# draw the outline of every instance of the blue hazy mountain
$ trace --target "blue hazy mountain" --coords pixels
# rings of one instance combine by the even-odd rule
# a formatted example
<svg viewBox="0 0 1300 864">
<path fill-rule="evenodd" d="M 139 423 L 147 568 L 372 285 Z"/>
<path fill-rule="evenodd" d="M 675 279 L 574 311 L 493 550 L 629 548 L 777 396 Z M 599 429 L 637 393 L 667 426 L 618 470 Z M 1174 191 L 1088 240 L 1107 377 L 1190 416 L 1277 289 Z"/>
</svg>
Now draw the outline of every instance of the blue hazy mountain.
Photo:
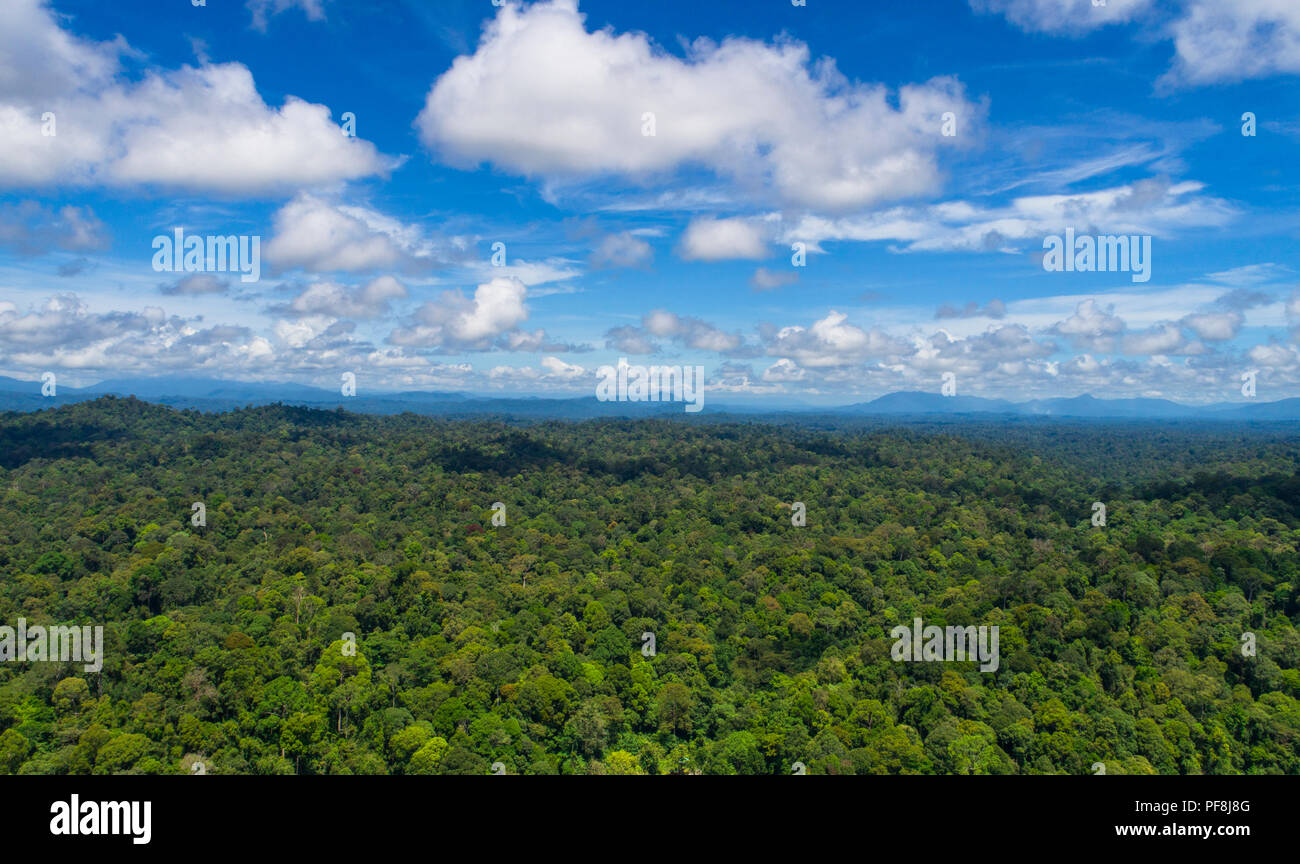
<svg viewBox="0 0 1300 864">
<path fill-rule="evenodd" d="M 979 414 L 1088 419 L 1139 419 L 1162 420 L 1187 419 L 1210 420 L 1263 420 L 1300 419 L 1300 397 L 1272 402 L 1224 403 L 1188 405 L 1157 398 L 1101 399 L 1088 394 L 1078 396 L 1031 400 L 1017 403 L 1006 400 L 969 396 L 945 397 L 933 392 L 901 391 L 882 396 L 870 402 L 853 404 L 833 410 L 834 414 L 917 416 Z"/>
<path fill-rule="evenodd" d="M 998 413 L 1016 413 L 1017 406 L 1009 401 L 969 396 L 957 396 L 947 397 L 934 393 L 919 391 L 901 391 L 882 396 L 870 402 L 851 405 L 836 409 L 835 413 L 868 414 L 905 414 L 909 415 L 930 414 Z"/>
<path fill-rule="evenodd" d="M 1241 404 L 1232 403 L 1220 406 L 1214 406 L 1215 411 L 1223 416 L 1245 419 L 1266 420 L 1288 420 L 1300 418 L 1300 398 L 1289 398 L 1277 401 L 1261 403 Z"/>
<path fill-rule="evenodd" d="M 1106 400 L 1098 399 L 1088 394 L 1071 398 L 1056 398 L 1030 401 L 1018 406 L 1019 413 L 1047 416 L 1099 417 L 1123 417 L 1160 419 L 1198 416 L 1206 411 L 1207 407 L 1187 406 L 1164 399 L 1150 398 L 1133 398 Z"/>
<path fill-rule="evenodd" d="M 630 417 L 683 415 L 682 403 L 599 402 L 592 396 L 561 398 L 522 395 L 496 396 L 437 391 L 361 391 L 357 396 L 343 397 L 339 391 L 288 382 L 248 382 L 205 378 L 169 377 L 111 379 L 80 388 L 59 384 L 55 397 L 41 396 L 41 383 L 0 376 L 0 411 L 33 411 L 110 395 L 205 411 L 220 411 L 274 403 L 375 414 L 415 413 L 439 416 L 502 415 L 539 418 L 580 419 L 615 416 Z M 778 403 L 758 399 L 706 398 L 704 413 L 911 417 L 979 415 L 1040 418 L 1253 421 L 1300 420 L 1300 397 L 1266 402 L 1188 405 L 1157 398 L 1103 399 L 1088 395 L 1016 402 L 973 396 L 948 396 L 922 391 L 898 391 L 867 402 L 837 407 L 819 407 L 790 401 Z"/>
<path fill-rule="evenodd" d="M 326 400 L 338 394 L 319 388 L 288 382 L 283 383 L 231 381 L 203 378 L 163 378 L 112 379 L 84 388 L 85 392 L 135 397 L 144 400 L 152 401 L 170 397 L 210 399 L 290 400 Z"/>
</svg>

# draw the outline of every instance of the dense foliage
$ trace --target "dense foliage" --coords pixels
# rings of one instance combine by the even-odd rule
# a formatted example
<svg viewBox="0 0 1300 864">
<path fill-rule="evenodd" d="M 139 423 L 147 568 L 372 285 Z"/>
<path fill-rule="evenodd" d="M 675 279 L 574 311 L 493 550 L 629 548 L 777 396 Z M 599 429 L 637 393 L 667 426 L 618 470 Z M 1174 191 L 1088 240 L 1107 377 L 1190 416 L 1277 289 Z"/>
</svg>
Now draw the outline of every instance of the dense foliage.
<svg viewBox="0 0 1300 864">
<path fill-rule="evenodd" d="M 24 773 L 188 772 L 197 760 L 211 773 L 488 773 L 497 761 L 510 773 L 789 773 L 798 761 L 811 773 L 1092 773 L 1098 760 L 1112 773 L 1300 773 L 1300 577 L 1300 446 L 1285 432 L 1122 424 L 848 429 L 754 423 L 617 420 L 528 424 L 358 415 L 274 406 L 210 415 L 113 398 L 0 419 L 0 622 L 103 624 L 106 656 L 100 674 L 73 663 L 0 663 L 0 771 Z M 895 663 L 889 629 L 917 616 L 929 623 L 999 625 L 1001 664 L 985 674 L 973 662 Z M 1108 506 L 1106 527 L 1090 524 L 1094 500 Z M 807 526 L 790 524 L 794 501 L 807 504 Z M 190 524 L 194 501 L 205 503 L 207 526 Z M 1242 634 L 1256 635 L 1257 655 L 1243 656 Z M 506 525 L 493 526 L 493 503 L 505 503 Z M 643 655 L 643 633 L 655 633 L 655 656 Z"/>
</svg>

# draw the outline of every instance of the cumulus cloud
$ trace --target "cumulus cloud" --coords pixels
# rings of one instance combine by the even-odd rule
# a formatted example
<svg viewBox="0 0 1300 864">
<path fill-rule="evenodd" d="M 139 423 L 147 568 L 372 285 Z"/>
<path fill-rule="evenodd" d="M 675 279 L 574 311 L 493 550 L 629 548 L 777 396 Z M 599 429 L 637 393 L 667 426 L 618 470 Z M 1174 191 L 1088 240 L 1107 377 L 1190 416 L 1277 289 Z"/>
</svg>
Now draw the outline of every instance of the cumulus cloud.
<svg viewBox="0 0 1300 864">
<path fill-rule="evenodd" d="M 35 368 L 104 371 L 117 375 L 134 372 L 154 375 L 172 370 L 192 374 L 217 369 L 224 373 L 256 367 L 260 372 L 275 353 L 269 341 L 240 326 L 221 325 L 205 328 L 196 320 L 168 314 L 154 305 L 135 311 L 95 312 L 75 294 L 52 296 L 35 308 L 20 311 L 13 303 L 0 302 L 0 360 L 8 364 Z"/>
<path fill-rule="evenodd" d="M 153 309 L 143 313 L 114 312 L 106 314 L 92 314 L 85 303 L 75 295 L 65 294 L 49 298 L 40 308 L 23 313 L 10 303 L 0 308 L 0 344 L 9 351 L 67 349 L 121 337 L 129 333 L 147 332 L 161 317 L 160 310 Z"/>
<path fill-rule="evenodd" d="M 1142 329 L 1130 330 L 1124 320 L 1116 314 L 1113 305 L 1102 306 L 1094 298 L 1080 301 L 1071 315 L 1047 328 L 1048 333 L 1066 338 L 1074 347 L 1091 352 L 1136 355 L 1200 354 L 1209 351 L 1202 343 L 1188 340 L 1184 331 L 1189 330 L 1202 340 L 1213 342 L 1227 341 L 1235 337 L 1243 322 L 1241 314 L 1233 311 L 1187 314 L 1177 321 L 1157 321 Z"/>
<path fill-rule="evenodd" d="M 747 346 L 739 333 L 728 333 L 701 319 L 688 316 L 681 316 L 663 309 L 657 309 L 643 315 L 641 327 L 626 325 L 609 329 L 605 335 L 605 346 L 626 354 L 654 354 L 661 350 L 654 338 L 668 339 L 685 348 L 735 355 L 751 353 L 753 349 Z"/>
<path fill-rule="evenodd" d="M 266 247 L 267 260 L 279 271 L 300 268 L 309 272 L 365 272 L 380 269 L 418 270 L 422 262 L 427 267 L 432 260 L 432 248 L 414 229 L 366 208 L 334 204 L 310 194 L 302 193 L 281 208 L 273 217 L 274 233 Z"/>
<path fill-rule="evenodd" d="M 798 283 L 798 273 L 793 271 L 776 271 L 763 267 L 758 267 L 750 279 L 750 285 L 756 291 L 772 291 L 784 286 Z"/>
<path fill-rule="evenodd" d="M 654 343 L 643 329 L 629 325 L 625 325 L 608 330 L 605 335 L 606 347 L 624 354 L 646 355 L 657 353 L 660 349 L 659 345 Z"/>
<path fill-rule="evenodd" d="M 1057 374 L 1068 376 L 1073 375 L 1094 375 L 1102 371 L 1107 363 L 1103 360 L 1099 360 L 1091 355 L 1084 353 L 1075 356 L 1057 365 L 1056 370 Z"/>
<path fill-rule="evenodd" d="M 125 47 L 123 42 L 96 43 L 80 39 L 60 28 L 51 9 L 42 0 L 13 0 L 0 5 L 0 105 L 29 104 L 33 101 L 48 100 L 84 88 L 94 89 L 106 85 L 117 71 L 119 55 Z"/>
<path fill-rule="evenodd" d="M 643 316 L 643 328 L 652 336 L 672 338 L 687 348 L 720 352 L 730 352 L 739 349 L 744 342 L 739 333 L 727 333 L 700 319 L 687 316 L 680 316 L 659 308 Z"/>
<path fill-rule="evenodd" d="M 766 377 L 766 374 L 755 377 L 753 370 L 749 365 L 736 363 L 722 363 L 708 376 L 706 389 L 722 393 L 757 395 L 767 395 L 783 392 L 785 382 Z"/>
<path fill-rule="evenodd" d="M 1056 347 L 1053 343 L 1036 341 L 1025 326 L 1014 324 L 996 326 L 984 332 L 964 338 L 958 338 L 943 330 L 915 340 L 915 352 L 904 358 L 901 368 L 914 372 L 935 373 L 949 370 L 964 376 L 997 373 L 1012 377 L 1024 374 L 1034 367 L 1031 361 L 1041 361 L 1055 352 Z"/>
<path fill-rule="evenodd" d="M 307 346 L 337 323 L 336 319 L 323 315 L 302 316 L 295 320 L 280 320 L 275 322 L 272 329 L 277 341 L 289 348 L 300 349 Z"/>
<path fill-rule="evenodd" d="M 376 278 L 358 287 L 345 286 L 332 282 L 319 282 L 305 287 L 282 311 L 298 316 L 323 316 L 360 319 L 373 318 L 385 315 L 390 311 L 390 301 L 407 297 L 407 290 L 404 284 L 390 274 Z"/>
<path fill-rule="evenodd" d="M 653 250 L 649 243 L 628 231 L 605 236 L 592 252 L 589 261 L 592 267 L 619 268 L 628 268 L 646 265 L 653 259 Z"/>
<path fill-rule="evenodd" d="M 1112 306 L 1102 308 L 1093 298 L 1079 302 L 1072 316 L 1057 323 L 1051 328 L 1051 332 L 1067 338 L 1077 347 L 1107 353 L 1115 349 L 1117 337 L 1126 330 L 1124 321 L 1114 314 Z"/>
<path fill-rule="evenodd" d="M 528 316 L 525 300 L 528 289 L 519 279 L 502 276 L 477 286 L 473 297 L 467 297 L 459 290 L 446 291 L 435 301 L 426 302 L 418 309 L 409 325 L 395 329 L 389 337 L 391 343 L 399 346 L 475 350 L 489 350 L 498 337 L 522 323 Z"/>
<path fill-rule="evenodd" d="M 720 176 L 766 185 L 782 201 L 826 208 L 849 208 L 933 191 L 939 185 L 938 149 L 955 141 L 937 134 L 944 112 L 953 112 L 961 129 L 971 129 L 979 114 L 954 78 L 902 86 L 895 94 L 883 86 L 849 82 L 829 60 L 813 62 L 807 46 L 789 39 L 772 44 L 735 36 L 719 44 L 699 38 L 679 58 L 652 44 L 644 34 L 587 30 L 575 0 L 554 0 L 524 7 L 509 1 L 488 25 L 474 54 L 460 57 L 433 85 L 415 124 L 424 143 L 452 162 L 473 166 L 485 161 L 528 176 L 563 179 L 615 175 L 637 178 L 690 166 L 704 166 Z"/>
<path fill-rule="evenodd" d="M 1149 34 L 1174 40 L 1174 64 L 1160 83 L 1198 85 L 1290 74 L 1300 71 L 1300 6 L 1288 0 L 1180 0 L 1169 23 L 1157 24 L 1155 0 L 1109 0 L 1103 5 L 1096 5 L 1090 0 L 969 0 L 974 11 L 1002 14 L 1012 23 L 1027 31 L 1077 37 L 1109 24 L 1150 19 Z"/>
<path fill-rule="evenodd" d="M 23 255 L 40 255 L 52 251 L 92 251 L 106 249 L 110 243 L 107 229 L 91 208 L 66 205 L 56 211 L 33 201 L 24 201 L 17 204 L 0 206 L 0 246 L 8 247 Z"/>
<path fill-rule="evenodd" d="M 44 0 L 12 0 L 0 5 L 0 136 L 7 144 L 0 152 L 0 187 L 30 187 L 47 185 L 120 186 L 138 184 L 230 194 L 255 194 L 384 174 L 396 165 L 368 142 L 342 135 L 326 107 L 289 96 L 278 109 L 267 105 L 258 93 L 251 72 L 240 63 L 208 64 L 174 70 L 148 69 L 139 80 L 127 80 L 119 63 L 124 44 L 88 42 L 65 32 Z M 53 114 L 55 135 L 43 134 L 46 113 Z M 51 52 L 48 57 L 32 54 L 37 49 Z"/>
<path fill-rule="evenodd" d="M 556 341 L 549 336 L 543 328 L 532 331 L 516 330 L 508 331 L 499 337 L 496 344 L 498 348 L 514 352 L 579 352 L 591 350 L 589 346 L 569 344 Z"/>
<path fill-rule="evenodd" d="M 1300 5 L 1286 0 L 1186 0 L 1184 12 L 1171 26 L 1176 52 L 1176 63 L 1166 80 L 1195 84 L 1240 80 L 1300 72 Z"/>
<path fill-rule="evenodd" d="M 765 328 L 763 333 L 767 354 L 774 356 L 791 358 L 799 365 L 805 367 L 841 366 L 872 356 L 894 355 L 911 352 L 905 344 L 874 328 L 868 331 L 846 322 L 847 315 L 833 310 L 807 328 L 795 325 L 777 329 Z"/>
<path fill-rule="evenodd" d="M 1186 341 L 1181 329 L 1175 324 L 1166 322 L 1141 331 L 1126 333 L 1123 339 L 1122 347 L 1123 353 L 1139 355 L 1160 355 L 1178 353 L 1186 346 Z"/>
<path fill-rule="evenodd" d="M 1300 362 L 1300 355 L 1293 346 L 1276 343 L 1254 345 L 1247 352 L 1247 356 L 1251 361 L 1264 367 L 1294 370 Z"/>
<path fill-rule="evenodd" d="M 1185 316 L 1180 322 L 1195 332 L 1199 338 L 1208 341 L 1226 341 L 1236 337 L 1244 321 L 1244 317 L 1240 312 L 1233 311 L 1218 313 L 1204 313 Z"/>
<path fill-rule="evenodd" d="M 1269 304 L 1275 301 L 1275 297 L 1271 294 L 1260 291 L 1255 291 L 1243 288 L 1238 288 L 1223 295 L 1215 301 L 1215 305 L 1221 308 L 1236 311 L 1245 311 L 1260 306 Z"/>
<path fill-rule="evenodd" d="M 248 326 L 226 323 L 204 326 L 200 318 L 170 315 L 154 305 L 137 310 L 97 312 L 75 295 L 64 293 L 25 309 L 0 299 L 0 362 L 11 368 L 74 370 L 80 375 L 94 378 L 165 374 L 206 375 L 230 379 L 297 380 L 305 376 L 319 386 L 337 387 L 339 368 L 358 370 L 359 377 L 384 389 L 422 387 L 457 389 L 493 386 L 494 378 L 476 373 L 470 363 L 441 364 L 399 346 L 377 348 L 355 337 L 355 324 L 324 314 L 292 315 L 272 322 L 264 334 Z M 587 374 L 582 367 L 551 357 L 531 372 L 538 382 L 565 386 Z"/>
<path fill-rule="evenodd" d="M 570 379 L 580 377 L 585 374 L 585 368 L 579 365 L 567 363 L 553 356 L 549 356 L 541 359 L 541 365 L 547 374 L 561 378 Z"/>
<path fill-rule="evenodd" d="M 781 287 L 792 285 L 800 280 L 800 275 L 792 270 L 772 270 L 765 268 L 758 268 L 749 279 L 749 285 L 756 291 L 774 291 Z"/>
<path fill-rule="evenodd" d="M 695 219 L 690 222 L 680 241 L 679 255 L 686 260 L 716 261 L 734 259 L 760 259 L 768 256 L 760 229 L 754 223 L 741 219 Z"/>
<path fill-rule="evenodd" d="M 807 378 L 807 372 L 796 363 L 788 358 L 780 358 L 765 370 L 760 378 L 766 383 L 774 383 L 778 384 L 797 383 Z"/>
<path fill-rule="evenodd" d="M 502 365 L 494 367 L 488 372 L 487 378 L 490 385 L 505 388 L 525 387 L 531 389 L 536 387 L 549 385 L 558 389 L 571 389 L 576 382 L 588 376 L 587 370 L 582 366 L 566 363 L 555 357 L 545 357 L 540 362 L 541 369 L 530 366 L 514 367 Z"/>
</svg>

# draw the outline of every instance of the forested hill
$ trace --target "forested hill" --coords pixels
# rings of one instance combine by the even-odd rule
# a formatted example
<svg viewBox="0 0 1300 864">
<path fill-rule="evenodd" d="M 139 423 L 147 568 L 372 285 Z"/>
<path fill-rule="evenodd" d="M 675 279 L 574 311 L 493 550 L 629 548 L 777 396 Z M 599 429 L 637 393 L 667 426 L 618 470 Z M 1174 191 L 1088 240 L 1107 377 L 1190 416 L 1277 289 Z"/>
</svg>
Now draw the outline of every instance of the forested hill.
<svg viewBox="0 0 1300 864">
<path fill-rule="evenodd" d="M 872 773 L 1095 773 L 1251 773 L 1300 773 L 1300 577 L 1300 438 L 1282 430 L 1123 425 L 834 427 L 651 419 L 509 424 L 266 407 L 217 414 L 188 413 L 130 399 L 104 398 L 37 413 L 0 415 L 0 623 L 103 625 L 103 670 L 87 673 L 80 663 L 0 662 L 0 771 L 26 773 L 188 773 L 196 761 L 209 773 L 490 773 L 671 773 Z M 910 663 L 891 660 L 891 628 L 920 618 L 935 625 L 998 625 L 1002 661 L 994 673 L 973 662 Z M 792 525 L 793 503 L 806 505 L 806 526 Z M 1106 506 L 1105 526 L 1093 525 L 1095 501 Z"/>
</svg>

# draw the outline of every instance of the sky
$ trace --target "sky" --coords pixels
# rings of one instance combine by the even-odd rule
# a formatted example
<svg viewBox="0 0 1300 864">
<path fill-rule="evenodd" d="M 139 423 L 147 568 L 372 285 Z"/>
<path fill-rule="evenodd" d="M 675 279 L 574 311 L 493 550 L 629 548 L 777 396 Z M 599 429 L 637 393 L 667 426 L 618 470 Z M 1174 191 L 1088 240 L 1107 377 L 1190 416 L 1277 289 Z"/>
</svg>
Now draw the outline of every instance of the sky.
<svg viewBox="0 0 1300 864">
<path fill-rule="evenodd" d="M 1300 159 L 1300 3 L 1290 0 L 925 0 L 907 3 L 761 0 L 618 2 L 450 0 L 175 0 L 146 4 L 75 0 L 4 0 L 0 23 L 0 374 L 37 383 L 44 371 L 75 387 L 114 378 L 168 376 L 337 386 L 349 371 L 359 391 L 449 390 L 483 394 L 592 395 L 600 367 L 615 364 L 704 366 L 708 396 L 777 404 L 850 404 L 902 389 L 940 392 L 946 374 L 959 395 L 1011 398 L 1152 396 L 1193 403 L 1300 397 Z M 203 254 L 177 271 L 161 240 L 240 237 L 252 273 Z M 1085 251 L 1092 237 L 1117 238 L 1140 256 L 1108 260 Z M 1055 262 L 1045 251 L 1069 238 L 1078 245 Z"/>
</svg>

